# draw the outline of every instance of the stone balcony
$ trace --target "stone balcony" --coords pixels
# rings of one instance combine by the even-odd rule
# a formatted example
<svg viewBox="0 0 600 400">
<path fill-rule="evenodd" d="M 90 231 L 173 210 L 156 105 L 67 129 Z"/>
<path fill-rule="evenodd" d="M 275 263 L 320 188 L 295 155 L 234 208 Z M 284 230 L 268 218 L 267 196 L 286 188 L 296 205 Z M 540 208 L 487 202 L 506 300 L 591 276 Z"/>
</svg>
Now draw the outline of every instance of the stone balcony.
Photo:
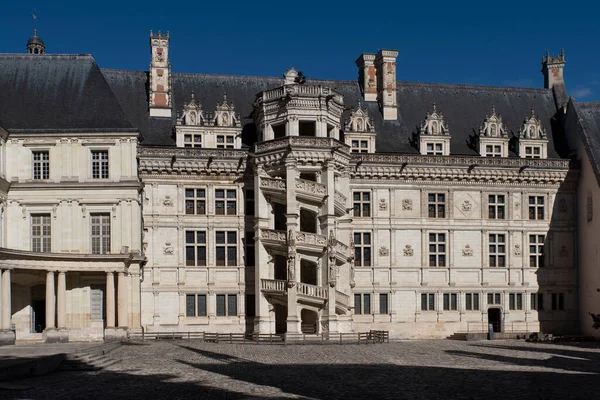
<svg viewBox="0 0 600 400">
<path fill-rule="evenodd" d="M 327 194 L 327 186 L 323 184 L 312 181 L 301 179 L 296 179 L 295 185 L 296 193 L 296 197 L 300 200 L 322 204 Z"/>
<path fill-rule="evenodd" d="M 263 293 L 277 296 L 287 296 L 289 290 L 295 290 L 298 296 L 299 301 L 307 303 L 312 303 L 319 306 L 324 306 L 329 297 L 329 288 L 300 282 L 296 282 L 292 288 L 288 288 L 288 283 L 286 280 L 266 279 L 261 279 L 261 290 Z M 350 310 L 350 296 L 336 289 L 335 296 L 336 307 L 340 309 L 344 313 Z"/>
<path fill-rule="evenodd" d="M 328 240 L 327 236 L 308 232 L 297 231 L 295 238 L 296 249 L 301 252 L 316 253 L 321 254 L 327 250 Z M 260 238 L 264 245 L 268 247 L 273 247 L 282 250 L 287 249 L 288 239 L 287 234 L 284 230 L 265 229 L 260 230 Z M 336 251 L 336 258 L 339 263 L 346 263 L 351 255 L 349 246 L 335 239 L 334 247 Z"/>
</svg>

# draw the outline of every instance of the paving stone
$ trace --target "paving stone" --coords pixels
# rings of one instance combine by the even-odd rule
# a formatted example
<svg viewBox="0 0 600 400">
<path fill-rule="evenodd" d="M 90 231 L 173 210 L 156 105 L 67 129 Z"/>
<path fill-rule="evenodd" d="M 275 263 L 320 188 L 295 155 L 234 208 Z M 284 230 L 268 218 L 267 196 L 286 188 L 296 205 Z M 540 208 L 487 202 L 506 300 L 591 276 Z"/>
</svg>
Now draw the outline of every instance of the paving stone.
<svg viewBox="0 0 600 400">
<path fill-rule="evenodd" d="M 126 345 L 110 353 L 111 357 L 122 361 L 99 372 L 61 372 L 21 382 L 30 388 L 20 391 L 0 391 L 0 398 L 36 399 L 77 398 L 135 399 L 139 398 L 158 399 L 270 399 L 274 398 L 319 399 L 511 399 L 600 399 L 600 345 L 578 345 L 532 344 L 521 341 L 465 342 L 443 340 L 405 341 L 375 345 L 267 345 L 207 343 L 181 340 L 177 341 L 145 342 L 141 345 Z"/>
</svg>

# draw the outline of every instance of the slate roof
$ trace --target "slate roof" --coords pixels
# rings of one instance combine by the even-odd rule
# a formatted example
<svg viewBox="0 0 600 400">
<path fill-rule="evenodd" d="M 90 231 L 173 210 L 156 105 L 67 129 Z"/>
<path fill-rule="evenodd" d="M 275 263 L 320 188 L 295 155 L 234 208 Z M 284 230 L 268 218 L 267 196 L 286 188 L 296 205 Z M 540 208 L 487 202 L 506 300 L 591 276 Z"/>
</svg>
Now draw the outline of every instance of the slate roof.
<svg viewBox="0 0 600 400">
<path fill-rule="evenodd" d="M 42 55 L 0 54 L 0 119 L 4 128 L 9 132 L 25 131 L 32 132 L 99 131 L 118 131 L 122 130 L 135 131 L 134 127 L 130 124 L 92 56 L 88 55 Z"/>
<path fill-rule="evenodd" d="M 510 135 L 517 134 L 532 106 L 546 129 L 549 137 L 548 156 L 554 158 L 561 156 L 566 157 L 567 149 L 562 149 L 562 126 L 555 118 L 557 111 L 552 91 L 548 89 L 533 89 L 421 83 L 398 82 L 397 86 L 399 118 L 393 121 L 384 121 L 375 102 L 362 102 L 375 122 L 378 152 L 419 153 L 415 141 L 418 128 L 435 102 L 447 121 L 451 135 L 451 154 L 477 155 L 478 151 L 473 144 L 473 140 L 486 115 L 490 115 L 493 104 L 500 115 Z M 241 114 L 245 144 L 256 132 L 251 118 L 252 106 L 256 93 L 283 85 L 283 78 L 172 73 L 173 99 L 172 118 L 148 118 L 148 72 L 114 70 L 102 70 L 107 80 L 132 124 L 140 129 L 144 137 L 143 145 L 175 145 L 172 128 L 175 123 L 176 113 L 180 112 L 194 90 L 196 100 L 201 102 L 204 109 L 213 112 L 217 102 L 222 101 L 224 91 Z M 361 96 L 358 83 L 354 81 L 310 80 L 306 83 L 329 86 L 343 95 L 346 107 L 356 107 Z M 560 144 L 558 153 L 554 144 L 555 140 Z"/>
<path fill-rule="evenodd" d="M 600 186 L 600 102 L 577 103 L 574 99 L 571 99 L 568 105 L 567 119 L 567 127 L 574 132 L 578 131 L 597 180 Z"/>
</svg>

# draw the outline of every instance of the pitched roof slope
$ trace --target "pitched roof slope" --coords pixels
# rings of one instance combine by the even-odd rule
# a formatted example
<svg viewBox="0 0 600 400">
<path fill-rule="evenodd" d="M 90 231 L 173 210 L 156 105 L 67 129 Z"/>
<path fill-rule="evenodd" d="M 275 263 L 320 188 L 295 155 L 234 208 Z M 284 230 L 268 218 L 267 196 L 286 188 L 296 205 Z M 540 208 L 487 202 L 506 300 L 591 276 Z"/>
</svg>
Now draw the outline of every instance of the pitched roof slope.
<svg viewBox="0 0 600 400">
<path fill-rule="evenodd" d="M 554 120 L 557 110 L 551 90 L 420 83 L 398 82 L 397 87 L 398 119 L 390 121 L 383 120 L 376 102 L 362 103 L 374 121 L 377 135 L 376 144 L 378 152 L 418 153 L 416 137 L 420 125 L 435 103 L 447 121 L 451 136 L 451 153 L 459 155 L 478 155 L 473 140 L 486 116 L 490 114 L 493 105 L 501 116 L 509 134 L 517 134 L 532 107 L 546 129 L 549 139 L 548 156 L 552 158 L 559 157 L 552 140 L 563 135 L 561 125 Z M 256 93 L 283 85 L 283 78 L 172 73 L 173 101 L 172 118 L 150 118 L 148 112 L 148 73 L 134 71 L 102 70 L 131 122 L 140 129 L 144 136 L 144 145 L 175 145 L 172 129 L 176 119 L 176 113 L 181 111 L 185 102 L 189 101 L 192 91 L 205 110 L 214 111 L 217 102 L 222 102 L 224 92 L 241 115 L 245 133 L 250 137 L 255 130 L 251 115 Z M 356 81 L 309 80 L 306 84 L 318 84 L 330 87 L 343 95 L 346 107 L 357 107 L 362 94 Z"/>
<path fill-rule="evenodd" d="M 92 56 L 88 55 L 24 55 L 0 54 L 0 118 L 6 131 L 95 131 L 134 130 L 125 115 Z"/>
<path fill-rule="evenodd" d="M 600 102 L 577 103 L 574 99 L 571 99 L 568 106 L 567 119 L 567 127 L 574 132 L 578 131 L 598 182 L 600 185 Z"/>
</svg>

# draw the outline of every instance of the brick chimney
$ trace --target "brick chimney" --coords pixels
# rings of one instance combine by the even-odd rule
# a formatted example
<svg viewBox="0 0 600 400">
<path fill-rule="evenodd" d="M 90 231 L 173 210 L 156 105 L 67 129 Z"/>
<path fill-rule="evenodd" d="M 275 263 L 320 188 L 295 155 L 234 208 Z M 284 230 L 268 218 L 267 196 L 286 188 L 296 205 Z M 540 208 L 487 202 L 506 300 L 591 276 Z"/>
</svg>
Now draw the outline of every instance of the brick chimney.
<svg viewBox="0 0 600 400">
<path fill-rule="evenodd" d="M 171 83 L 170 64 L 168 56 L 169 44 L 170 40 L 168 32 L 165 36 L 159 30 L 158 34 L 150 33 L 151 54 L 149 92 L 149 113 L 151 117 L 166 117 L 170 118 L 172 114 L 171 111 L 172 104 L 171 93 Z"/>
<path fill-rule="evenodd" d="M 397 110 L 396 87 L 396 59 L 399 52 L 395 50 L 380 50 L 375 57 L 375 64 L 377 79 L 377 98 L 384 120 L 396 120 L 398 116 Z"/>
<path fill-rule="evenodd" d="M 376 71 L 374 63 L 375 59 L 375 54 L 364 53 L 355 61 L 359 69 L 359 84 L 363 95 L 364 101 L 377 101 L 377 84 Z"/>
<path fill-rule="evenodd" d="M 564 79 L 563 72 L 565 64 L 564 49 L 561 49 L 560 55 L 554 56 L 550 56 L 549 52 L 547 49 L 545 57 L 542 57 L 542 72 L 544 76 L 544 87 L 548 89 L 552 89 L 555 85 L 560 84 L 565 84 Z"/>
</svg>

